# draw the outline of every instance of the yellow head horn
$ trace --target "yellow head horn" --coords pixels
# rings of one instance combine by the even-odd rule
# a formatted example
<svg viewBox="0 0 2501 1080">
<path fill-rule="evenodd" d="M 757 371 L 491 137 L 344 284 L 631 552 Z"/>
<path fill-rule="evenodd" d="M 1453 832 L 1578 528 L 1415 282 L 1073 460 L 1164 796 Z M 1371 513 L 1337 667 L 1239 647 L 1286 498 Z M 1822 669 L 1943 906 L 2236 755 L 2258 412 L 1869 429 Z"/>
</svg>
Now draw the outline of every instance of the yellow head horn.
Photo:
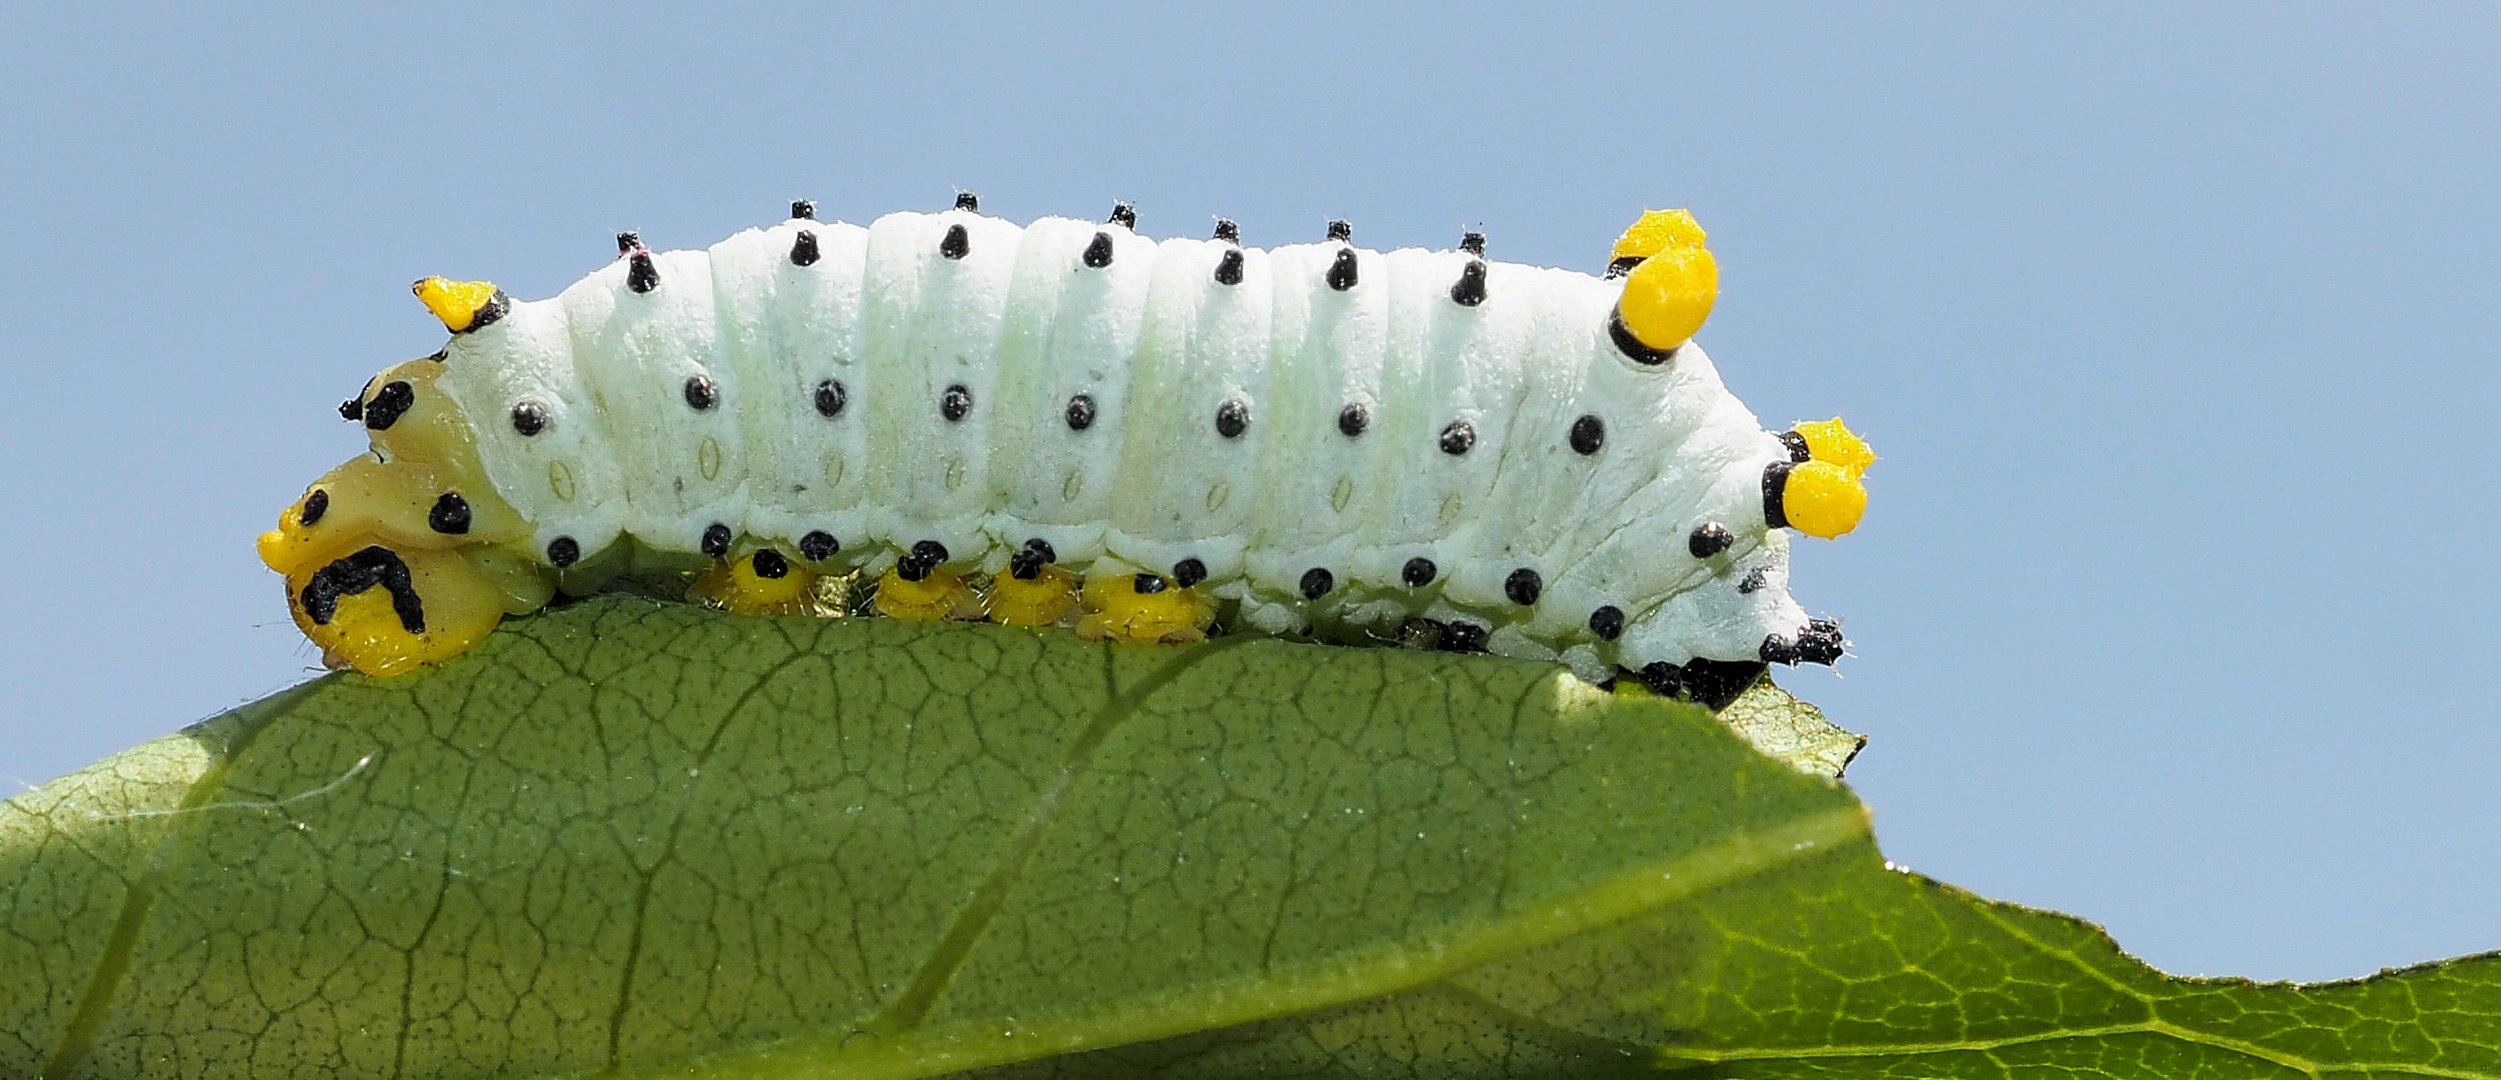
<svg viewBox="0 0 2501 1080">
<path fill-rule="evenodd" d="M 1705 246 L 1706 234 L 1689 212 L 1683 209 L 1647 211 L 1618 237 L 1610 256 L 1611 265 L 1646 259 L 1671 249 L 1700 249 Z"/>
<path fill-rule="evenodd" d="M 1839 416 L 1830 420 L 1797 423 L 1792 430 L 1806 443 L 1810 460 L 1830 463 L 1839 467 L 1852 479 L 1860 478 L 1878 458 L 1866 442 L 1846 427 Z"/>
<path fill-rule="evenodd" d="M 491 282 L 457 282 L 438 277 L 427 277 L 412 283 L 412 292 L 452 333 L 464 333 L 492 323 L 501 317 L 509 307 L 509 298 Z"/>
</svg>

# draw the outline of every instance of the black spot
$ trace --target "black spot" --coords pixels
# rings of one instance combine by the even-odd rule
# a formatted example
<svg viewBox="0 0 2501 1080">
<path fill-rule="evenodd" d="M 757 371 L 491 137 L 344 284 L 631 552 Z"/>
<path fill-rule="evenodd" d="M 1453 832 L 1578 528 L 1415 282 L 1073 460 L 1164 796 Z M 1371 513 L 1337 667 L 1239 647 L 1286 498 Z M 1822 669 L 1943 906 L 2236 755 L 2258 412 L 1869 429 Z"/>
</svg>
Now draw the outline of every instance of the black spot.
<svg viewBox="0 0 2501 1080">
<path fill-rule="evenodd" d="M 969 252 L 969 235 L 965 227 L 960 224 L 951 225 L 943 237 L 939 249 L 942 256 L 951 260 L 962 260 Z"/>
<path fill-rule="evenodd" d="M 1443 453 L 1454 456 L 1464 455 L 1473 448 L 1477 435 L 1471 423 L 1464 420 L 1457 420 L 1445 427 L 1439 436 L 1439 447 Z"/>
<path fill-rule="evenodd" d="M 536 436 L 547 429 L 549 418 L 544 407 L 533 401 L 524 400 L 514 405 L 511 411 L 510 420 L 515 431 L 525 437 Z"/>
<path fill-rule="evenodd" d="M 1108 223 L 1116 224 L 1134 230 L 1136 226 L 1137 218 L 1134 205 L 1124 201 L 1116 202 L 1107 219 Z"/>
<path fill-rule="evenodd" d="M 1762 487 L 1762 504 L 1767 525 L 1772 528 L 1782 528 L 1788 524 L 1784 505 L 1785 483 L 1793 468 L 1793 462 L 1779 461 L 1767 465 L 1763 472 Z"/>
<path fill-rule="evenodd" d="M 799 539 L 798 546 L 801 556 L 810 561 L 822 561 L 832 557 L 840 551 L 840 545 L 836 537 L 829 533 L 821 530 L 809 531 Z"/>
<path fill-rule="evenodd" d="M 343 401 L 338 408 L 338 412 L 344 420 L 353 421 L 361 420 L 363 416 L 363 404 L 360 391 L 359 396 L 349 398 Z"/>
<path fill-rule="evenodd" d="M 300 605 L 315 625 L 327 625 L 334 616 L 340 599 L 378 587 L 386 589 L 403 628 L 410 635 L 424 634 L 426 626 L 422 600 L 413 586 L 412 575 L 402 558 L 384 547 L 370 546 L 333 562 L 314 573 L 299 594 Z"/>
<path fill-rule="evenodd" d="M 814 406 L 821 416 L 831 418 L 839 415 L 847 403 L 847 391 L 839 380 L 827 379 L 820 382 L 814 390 Z"/>
<path fill-rule="evenodd" d="M 1182 588 L 1190 588 L 1205 580 L 1207 574 L 1207 570 L 1202 560 L 1193 557 L 1181 560 L 1174 565 L 1171 574 L 1173 581 Z"/>
<path fill-rule="evenodd" d="M 1402 581 L 1409 587 L 1423 587 L 1429 585 L 1437 577 L 1438 568 L 1432 560 L 1422 557 L 1413 557 L 1404 563 L 1401 573 Z"/>
<path fill-rule="evenodd" d="M 1837 621 L 1818 619 L 1812 620 L 1796 639 L 1797 662 L 1831 665 L 1840 658 L 1847 644 L 1841 633 Z"/>
<path fill-rule="evenodd" d="M 972 397 L 968 388 L 961 384 L 954 384 L 947 387 L 941 397 L 940 410 L 943 417 L 950 422 L 961 421 L 969 412 L 972 406 Z"/>
<path fill-rule="evenodd" d="M 1506 579 L 1504 588 L 1506 597 L 1516 604 L 1526 606 L 1535 604 L 1542 594 L 1542 577 L 1536 570 L 1524 567 L 1514 570 Z"/>
<path fill-rule="evenodd" d="M 329 496 L 324 489 L 314 489 L 305 498 L 298 516 L 298 525 L 305 527 L 314 526 L 324 517 L 329 504 Z"/>
<path fill-rule="evenodd" d="M 816 204 L 811 200 L 794 200 L 790 205 L 790 218 L 802 220 L 814 220 L 816 215 Z"/>
<path fill-rule="evenodd" d="M 1644 666 L 1637 674 L 1640 681 L 1653 693 L 1663 697 L 1673 697 L 1678 695 L 1682 688 L 1682 669 L 1676 664 L 1665 661 L 1656 661 Z"/>
<path fill-rule="evenodd" d="M 1806 439 L 1798 432 L 1791 430 L 1780 433 L 1778 437 L 1788 450 L 1792 463 L 1804 463 L 1811 459 L 1811 449 Z"/>
<path fill-rule="evenodd" d="M 1798 653 L 1797 648 L 1787 637 L 1774 633 L 1766 636 L 1758 649 L 1758 657 L 1766 663 L 1779 663 L 1792 665 L 1796 664 Z"/>
<path fill-rule="evenodd" d="M 1302 595 L 1311 600 L 1318 600 L 1334 589 L 1334 576 L 1328 569 L 1315 567 L 1307 571 L 1301 578 L 1299 584 Z"/>
<path fill-rule="evenodd" d="M 1240 239 L 1238 225 L 1232 219 L 1224 218 L 1218 218 L 1214 226 L 1213 239 L 1230 243 L 1238 244 Z"/>
<path fill-rule="evenodd" d="M 1464 232 L 1460 245 L 1460 250 L 1465 253 L 1482 257 L 1485 252 L 1486 238 L 1482 232 L 1471 230 Z"/>
<path fill-rule="evenodd" d="M 797 233 L 788 257 L 790 262 L 796 266 L 805 267 L 815 264 L 821 257 L 817 236 L 812 230 L 801 229 Z"/>
<path fill-rule="evenodd" d="M 441 495 L 428 513 L 428 524 L 433 531 L 449 535 L 467 534 L 472 524 L 472 510 L 464 498 L 456 493 L 447 492 Z"/>
<path fill-rule="evenodd" d="M 911 549 L 898 560 L 895 569 L 898 576 L 905 581 L 917 582 L 923 580 L 949 558 L 949 552 L 942 544 L 933 540 L 924 540 L 915 543 Z"/>
<path fill-rule="evenodd" d="M 1229 286 L 1240 285 L 1244 276 L 1244 256 L 1239 249 L 1228 249 L 1221 255 L 1212 275 L 1216 283 Z"/>
<path fill-rule="evenodd" d="M 978 212 L 979 206 L 977 195 L 971 192 L 958 192 L 955 197 L 953 205 L 955 209 L 972 212 Z"/>
<path fill-rule="evenodd" d="M 1228 439 L 1241 437 L 1250 422 L 1250 412 L 1248 403 L 1238 398 L 1227 400 L 1220 405 L 1216 417 L 1216 429 L 1221 436 Z"/>
<path fill-rule="evenodd" d="M 1090 427 L 1096 419 L 1096 408 L 1093 400 L 1088 394 L 1080 393 L 1071 397 L 1064 412 L 1066 425 L 1072 430 L 1083 431 Z"/>
<path fill-rule="evenodd" d="M 1639 364 L 1650 366 L 1666 364 L 1674 358 L 1677 350 L 1673 348 L 1663 350 L 1653 348 L 1639 341 L 1624 324 L 1619 313 L 1611 313 L 1608 322 L 1609 334 L 1614 345 L 1630 359 Z"/>
<path fill-rule="evenodd" d="M 1326 239 L 1330 241 L 1346 242 L 1351 240 L 1351 224 L 1344 220 L 1332 220 L 1327 224 Z"/>
<path fill-rule="evenodd" d="M 1020 580 L 1033 580 L 1038 577 L 1042 568 L 1056 561 L 1055 549 L 1046 541 L 1038 537 L 1028 539 L 1022 547 L 1010 555 L 1009 566 L 1011 576 Z"/>
<path fill-rule="evenodd" d="M 1569 432 L 1568 443 L 1576 453 L 1585 456 L 1594 455 L 1603 447 L 1605 439 L 1605 424 L 1602 418 L 1594 414 L 1585 414 L 1575 420 Z"/>
<path fill-rule="evenodd" d="M 1340 248 L 1325 276 L 1327 287 L 1337 291 L 1346 291 L 1355 286 L 1358 280 L 1357 257 L 1352 248 Z"/>
<path fill-rule="evenodd" d="M 619 256 L 628 254 L 642 246 L 638 231 L 623 231 L 614 235 Z"/>
<path fill-rule="evenodd" d="M 786 558 L 776 550 L 769 548 L 756 550 L 750 558 L 753 571 L 757 577 L 767 579 L 781 579 L 787 575 L 789 568 Z"/>
<path fill-rule="evenodd" d="M 1345 437 L 1354 438 L 1362 435 L 1368 427 L 1369 419 L 1369 411 L 1365 405 L 1359 402 L 1346 404 L 1338 415 L 1337 424 L 1340 431 Z"/>
<path fill-rule="evenodd" d="M 1751 594 L 1763 588 L 1767 582 L 1767 572 L 1765 568 L 1757 567 L 1749 570 L 1738 582 L 1737 589 L 1741 594 Z"/>
<path fill-rule="evenodd" d="M 1486 298 L 1486 264 L 1481 260 L 1471 260 L 1463 269 L 1461 275 L 1450 291 L 1451 300 L 1460 305 L 1472 307 L 1481 304 Z"/>
<path fill-rule="evenodd" d="M 1695 527 L 1690 533 L 1688 539 L 1688 550 L 1692 557 L 1698 559 L 1707 559 L 1727 551 L 1734 544 L 1734 538 L 1728 529 L 1716 522 L 1707 522 Z"/>
<path fill-rule="evenodd" d="M 715 522 L 706 527 L 699 541 L 700 550 L 705 554 L 714 558 L 725 558 L 730 550 L 733 535 L 731 529 L 725 523 Z"/>
<path fill-rule="evenodd" d="M 1133 576 L 1133 591 L 1138 594 L 1145 595 L 1159 594 L 1166 589 L 1167 583 L 1161 576 L 1150 573 L 1139 572 Z"/>
<path fill-rule="evenodd" d="M 1090 268 L 1104 268 L 1112 263 L 1114 254 L 1113 241 L 1108 232 L 1098 231 L 1084 250 L 1081 257 L 1084 265 Z"/>
<path fill-rule="evenodd" d="M 638 294 L 647 294 L 656 289 L 661 281 L 651 253 L 646 249 L 639 248 L 630 253 L 627 285 L 631 291 Z"/>
<path fill-rule="evenodd" d="M 1639 256 L 1624 256 L 1613 259 L 1609 264 L 1604 276 L 1608 279 L 1614 279 L 1627 275 L 1645 259 Z"/>
<path fill-rule="evenodd" d="M 549 542 L 546 548 L 547 561 L 551 566 L 561 569 L 571 566 L 579 560 L 581 553 L 578 541 L 568 536 L 559 536 Z"/>
<path fill-rule="evenodd" d="M 1764 673 L 1765 665 L 1757 661 L 1727 661 L 1696 658 L 1685 666 L 1683 674 L 1684 689 L 1693 700 L 1715 710 L 1723 708 Z"/>
<path fill-rule="evenodd" d="M 362 420 L 369 430 L 388 430 L 415 404 L 415 396 L 412 388 L 406 381 L 394 380 L 381 386 L 365 404 L 362 410 Z"/>
<path fill-rule="evenodd" d="M 1625 626 L 1625 615 L 1619 607 L 1608 605 L 1597 608 L 1591 613 L 1587 624 L 1591 632 L 1602 641 L 1612 642 L 1619 638 Z"/>
<path fill-rule="evenodd" d="M 1444 625 L 1438 647 L 1443 651 L 1462 653 L 1484 652 L 1488 629 L 1471 623 L 1455 621 Z"/>
<path fill-rule="evenodd" d="M 693 375 L 686 379 L 683 386 L 683 397 L 688 406 L 698 412 L 711 410 L 718 401 L 718 391 L 713 381 L 704 375 Z"/>
</svg>

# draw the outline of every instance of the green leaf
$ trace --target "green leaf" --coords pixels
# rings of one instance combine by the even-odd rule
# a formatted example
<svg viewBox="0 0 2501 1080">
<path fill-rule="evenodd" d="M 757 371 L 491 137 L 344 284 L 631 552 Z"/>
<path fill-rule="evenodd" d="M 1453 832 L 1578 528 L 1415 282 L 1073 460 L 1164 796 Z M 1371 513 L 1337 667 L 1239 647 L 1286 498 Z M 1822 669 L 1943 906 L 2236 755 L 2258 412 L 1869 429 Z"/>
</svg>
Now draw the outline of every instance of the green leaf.
<svg viewBox="0 0 2501 1080">
<path fill-rule="evenodd" d="M 1803 772 L 1840 743 L 1759 687 L 1747 730 L 1797 732 L 1796 768 L 1756 754 L 1701 709 L 1589 688 L 1543 664 L 1235 639 L 1194 647 L 1109 647 L 990 626 L 728 618 L 685 606 L 611 597 L 517 622 L 458 664 L 405 680 L 327 677 L 47 784 L 0 807 L 0 1076 L 917 1076 L 984 1067 L 1005 1075 L 1586 1075 L 1684 1068 L 1694 1075 L 2287 1075 L 2369 1065 L 2383 1075 L 2500 1076 L 2501 973 L 2491 959 L 2316 989 L 2177 982 L 2135 965 L 2084 924 L 1984 902 L 1881 866 L 1848 792 Z"/>
</svg>

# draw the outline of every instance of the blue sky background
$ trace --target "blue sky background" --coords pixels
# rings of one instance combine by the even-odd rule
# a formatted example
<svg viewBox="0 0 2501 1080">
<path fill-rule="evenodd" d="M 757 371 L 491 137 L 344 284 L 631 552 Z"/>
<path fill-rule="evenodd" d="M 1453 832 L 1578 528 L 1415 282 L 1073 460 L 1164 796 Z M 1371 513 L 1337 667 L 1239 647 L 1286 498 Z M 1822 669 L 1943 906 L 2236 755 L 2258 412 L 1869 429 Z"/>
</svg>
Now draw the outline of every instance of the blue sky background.
<svg viewBox="0 0 2501 1080">
<path fill-rule="evenodd" d="M 0 785 L 40 780 L 310 675 L 314 667 L 250 541 L 310 479 L 363 444 L 330 410 L 376 369 L 437 348 L 442 334 L 405 292 L 414 276 L 490 277 L 521 297 L 545 296 L 609 259 L 620 227 L 668 247 L 702 246 L 808 195 L 841 218 L 942 206 L 959 186 L 1015 219 L 1137 202 L 1146 232 L 1195 235 L 1224 213 L 1257 245 L 1308 239 L 1342 215 L 1366 246 L 1443 245 L 1481 224 L 1499 258 L 1597 270 L 1613 235 L 1645 206 L 1691 205 L 1712 234 L 1725 294 L 1703 337 L 1731 386 L 1772 425 L 1844 412 L 1884 454 L 1859 534 L 1800 547 L 1796 588 L 1811 609 L 1845 615 L 1856 656 L 1788 683 L 1875 741 L 1850 774 L 1894 860 L 1982 893 L 2091 916 L 2150 961 L 2176 972 L 2318 979 L 2501 946 L 2501 573 L 2494 569 L 2501 488 L 2501 8 L 2485 5 L 2171 11 L 2152 7 L 1664 10 L 1639 7 L 1121 10 L 951 4 L 879 14 L 613 5 L 526 15 L 479 4 L 366 15 L 274 3 L 223 16 L 104 4 L 7 6 L 0 30 L 0 680 Z"/>
</svg>

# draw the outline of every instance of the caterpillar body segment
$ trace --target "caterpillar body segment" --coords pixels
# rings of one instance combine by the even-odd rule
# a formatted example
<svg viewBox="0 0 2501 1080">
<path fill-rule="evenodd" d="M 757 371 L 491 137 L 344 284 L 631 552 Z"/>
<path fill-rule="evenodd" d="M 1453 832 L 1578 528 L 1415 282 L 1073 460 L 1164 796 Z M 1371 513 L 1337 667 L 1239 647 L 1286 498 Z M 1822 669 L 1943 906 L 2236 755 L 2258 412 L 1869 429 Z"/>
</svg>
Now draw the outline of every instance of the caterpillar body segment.
<svg viewBox="0 0 2501 1080">
<path fill-rule="evenodd" d="M 382 675 L 448 659 L 512 615 L 629 572 L 686 572 L 691 597 L 744 613 L 844 613 L 843 581 L 875 580 L 874 612 L 900 618 L 980 618 L 1128 641 L 1185 641 L 1223 630 L 1386 637 L 1423 618 L 1446 646 L 1562 660 L 1594 679 L 1625 669 L 1664 689 L 1697 664 L 1834 660 L 1843 646 L 1835 623 L 1810 618 L 1788 593 L 1788 530 L 1835 537 L 1857 524 L 1871 452 L 1836 419 L 1772 434 L 1730 393 L 1691 336 L 1716 296 L 1717 265 L 1682 212 L 1648 214 L 1618 241 L 1606 277 L 1488 260 L 1477 233 L 1451 251 L 1357 249 L 1340 223 L 1318 242 L 1248 249 L 1228 221 L 1209 239 L 1148 239 L 1130 213 L 1018 225 L 980 214 L 966 197 L 951 211 L 889 214 L 865 226 L 816 220 L 812 206 L 699 251 L 656 251 L 623 233 L 616 260 L 545 301 L 515 301 L 487 283 L 422 279 L 413 291 L 454 335 L 442 354 L 387 369 L 341 410 L 366 426 L 375 450 L 324 475 L 261 541 L 262 559 L 285 576 L 297 621 L 335 663 Z"/>
</svg>

